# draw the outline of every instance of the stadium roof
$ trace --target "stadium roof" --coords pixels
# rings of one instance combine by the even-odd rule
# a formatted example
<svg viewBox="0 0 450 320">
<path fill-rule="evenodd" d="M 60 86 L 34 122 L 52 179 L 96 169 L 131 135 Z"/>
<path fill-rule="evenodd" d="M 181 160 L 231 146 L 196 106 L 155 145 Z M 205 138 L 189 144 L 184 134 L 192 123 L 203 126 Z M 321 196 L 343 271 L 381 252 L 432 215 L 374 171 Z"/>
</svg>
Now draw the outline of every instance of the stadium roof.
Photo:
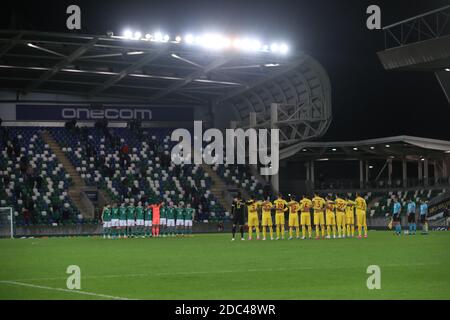
<svg viewBox="0 0 450 320">
<path fill-rule="evenodd" d="M 423 158 L 443 160 L 441 159 L 446 155 L 450 156 L 450 141 L 432 139 L 404 135 L 400 136 L 355 141 L 333 142 L 302 142 L 282 150 L 280 155 L 280 159 L 292 157 L 291 159 L 312 160 L 333 160 L 366 159 L 385 159 L 388 157 L 400 159 L 419 160 Z"/>
<path fill-rule="evenodd" d="M 171 42 L 159 43 L 118 38 L 106 36 L 85 35 L 76 33 L 54 33 L 44 32 L 0 30 L 0 84 L 2 88 L 16 90 L 21 93 L 38 92 L 50 92 L 72 94 L 90 97 L 94 96 L 113 97 L 146 102 L 197 104 L 209 104 L 212 100 L 223 101 L 246 91 L 256 83 L 269 81 L 275 77 L 298 67 L 306 58 L 304 53 L 284 55 L 269 52 L 247 53 L 225 52 L 195 48 L 188 45 Z"/>
</svg>

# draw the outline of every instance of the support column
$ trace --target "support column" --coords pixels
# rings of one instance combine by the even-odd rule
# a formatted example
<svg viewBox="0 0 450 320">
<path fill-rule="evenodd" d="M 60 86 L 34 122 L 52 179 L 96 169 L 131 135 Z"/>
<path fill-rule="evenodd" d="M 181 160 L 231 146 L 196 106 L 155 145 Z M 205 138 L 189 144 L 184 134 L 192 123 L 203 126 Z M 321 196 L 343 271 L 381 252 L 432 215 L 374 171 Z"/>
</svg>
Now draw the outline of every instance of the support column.
<svg viewBox="0 0 450 320">
<path fill-rule="evenodd" d="M 249 115 L 249 127 L 252 128 L 256 128 L 256 113 L 254 112 L 250 112 Z M 250 160 L 253 156 L 254 159 L 258 159 L 258 146 L 257 144 L 256 148 L 249 148 L 249 158 Z M 257 164 L 251 164 L 250 162 L 249 166 L 250 165 L 252 171 L 257 171 L 258 169 Z M 253 151 L 252 154 L 250 154 L 251 150 Z M 245 146 L 244 144 L 244 148 L 245 150 Z"/>
<path fill-rule="evenodd" d="M 421 160 L 419 158 L 418 163 L 418 178 L 419 184 L 422 184 L 423 180 L 423 164 Z"/>
<path fill-rule="evenodd" d="M 434 185 L 437 185 L 440 177 L 438 165 L 436 160 L 433 160 L 432 165 L 433 163 L 433 179 Z"/>
<path fill-rule="evenodd" d="M 310 162 L 306 162 L 305 164 L 306 172 L 306 181 L 308 181 L 308 183 L 311 179 L 310 174 Z"/>
<path fill-rule="evenodd" d="M 403 183 L 403 187 L 407 188 L 407 163 L 406 159 L 403 159 L 402 162 L 402 171 Z"/>
<path fill-rule="evenodd" d="M 368 187 L 369 184 L 369 163 L 366 159 L 365 164 L 365 182 Z"/>
<path fill-rule="evenodd" d="M 428 186 L 429 184 L 429 174 L 428 165 L 429 163 L 428 158 L 425 158 L 424 165 L 424 182 L 425 186 Z"/>
<path fill-rule="evenodd" d="M 278 115 L 278 105 L 272 102 L 271 107 L 271 128 L 273 129 L 277 129 Z M 272 175 L 271 178 L 272 188 L 277 192 L 279 192 L 279 171 L 276 175 Z M 279 160 L 278 156 L 274 161 L 279 161 Z M 256 113 L 255 115 L 255 124 L 256 122 Z"/>
<path fill-rule="evenodd" d="M 388 159 L 387 162 L 388 160 L 388 185 L 391 186 L 392 186 L 392 159 Z"/>
<path fill-rule="evenodd" d="M 443 181 L 444 179 L 447 183 L 449 181 L 448 176 L 447 163 L 445 157 L 444 157 L 442 161 L 442 175 Z"/>
<path fill-rule="evenodd" d="M 363 161 L 361 160 L 359 160 L 359 164 L 360 178 L 360 187 L 361 189 L 364 188 L 364 172 Z"/>
<path fill-rule="evenodd" d="M 315 179 L 315 173 L 314 164 L 314 160 L 311 160 L 310 165 L 311 176 L 309 177 L 311 177 L 311 181 L 314 187 Z"/>
</svg>

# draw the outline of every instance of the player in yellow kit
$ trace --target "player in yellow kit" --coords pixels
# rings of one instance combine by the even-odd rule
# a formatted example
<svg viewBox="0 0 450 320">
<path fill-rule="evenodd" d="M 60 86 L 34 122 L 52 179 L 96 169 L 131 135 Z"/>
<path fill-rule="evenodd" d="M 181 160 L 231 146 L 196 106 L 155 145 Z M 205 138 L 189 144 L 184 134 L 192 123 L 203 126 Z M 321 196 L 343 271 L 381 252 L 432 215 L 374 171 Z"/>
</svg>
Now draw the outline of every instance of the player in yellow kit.
<svg viewBox="0 0 450 320">
<path fill-rule="evenodd" d="M 298 239 L 300 238 L 299 221 L 298 211 L 300 210 L 300 206 L 298 202 L 296 201 L 294 196 L 290 196 L 290 200 L 287 205 L 288 205 L 289 211 L 289 219 L 288 223 L 289 227 L 289 236 L 290 234 L 289 240 L 293 240 L 293 228 L 297 229 L 296 230 L 296 238 Z"/>
<path fill-rule="evenodd" d="M 305 196 L 307 195 L 303 195 L 303 197 L 301 201 L 300 202 L 300 207 L 301 215 L 300 220 L 302 228 L 302 239 L 306 239 L 306 228 L 308 231 L 308 235 L 311 240 L 312 235 L 311 226 L 311 217 L 310 210 L 312 206 L 312 201 Z"/>
<path fill-rule="evenodd" d="M 251 199 L 247 201 L 248 220 L 248 224 L 249 240 L 252 240 L 253 228 L 255 228 L 256 232 L 257 239 L 258 241 L 260 237 L 259 230 L 259 221 L 257 209 L 261 202 Z"/>
<path fill-rule="evenodd" d="M 320 239 L 319 227 L 323 238 L 325 237 L 325 221 L 324 212 L 326 204 L 325 200 L 316 193 L 312 201 L 314 212 L 314 222 L 316 233 L 316 239 Z"/>
<path fill-rule="evenodd" d="M 331 232 L 332 230 L 334 240 L 336 237 L 336 226 L 335 209 L 335 205 L 334 201 L 331 200 L 329 196 L 326 196 L 325 201 L 326 199 L 326 217 L 325 217 L 327 229 L 327 238 L 330 239 L 331 237 Z"/>
<path fill-rule="evenodd" d="M 345 219 L 346 221 L 347 237 L 353 237 L 354 235 L 355 230 L 354 223 L 355 221 L 354 210 L 356 203 L 353 201 L 348 197 L 346 199 L 347 204 L 346 209 Z"/>
<path fill-rule="evenodd" d="M 336 222 L 338 234 L 338 238 L 345 237 L 346 232 L 345 211 L 347 204 L 347 202 L 341 197 L 337 196 L 335 200 L 336 218 Z"/>
<path fill-rule="evenodd" d="M 355 201 L 356 205 L 355 204 L 356 210 L 356 219 L 358 230 L 358 238 L 362 238 L 362 228 L 364 228 L 364 237 L 367 238 L 367 230 L 366 213 L 367 207 L 366 200 L 358 193 L 357 192 Z"/>
<path fill-rule="evenodd" d="M 262 207 L 262 226 L 263 240 L 266 240 L 267 228 L 269 228 L 270 235 L 270 239 L 273 240 L 273 223 L 272 219 L 271 210 L 273 208 L 273 204 L 271 203 L 269 199 L 268 199 L 261 203 Z"/>
<path fill-rule="evenodd" d="M 274 206 L 275 210 L 275 215 L 276 233 L 277 237 L 276 240 L 279 240 L 281 234 L 281 238 L 284 239 L 285 227 L 285 212 L 288 210 L 287 203 L 282 197 L 282 195 L 279 195 L 277 199 L 273 201 Z"/>
</svg>

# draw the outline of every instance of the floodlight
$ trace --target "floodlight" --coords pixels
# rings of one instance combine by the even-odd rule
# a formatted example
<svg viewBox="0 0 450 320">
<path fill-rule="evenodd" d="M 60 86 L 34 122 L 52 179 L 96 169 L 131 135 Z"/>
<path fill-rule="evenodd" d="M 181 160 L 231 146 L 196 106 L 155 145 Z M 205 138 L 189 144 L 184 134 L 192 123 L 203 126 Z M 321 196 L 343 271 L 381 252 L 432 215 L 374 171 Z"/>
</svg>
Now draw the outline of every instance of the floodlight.
<svg viewBox="0 0 450 320">
<path fill-rule="evenodd" d="M 287 44 L 281 44 L 279 48 L 279 51 L 284 54 L 288 52 L 288 48 Z"/>
<path fill-rule="evenodd" d="M 131 39 L 132 37 L 132 31 L 130 30 L 125 30 L 123 33 L 123 37 L 127 39 Z"/>
<path fill-rule="evenodd" d="M 279 50 L 279 45 L 277 43 L 273 43 L 270 48 L 272 52 L 278 52 Z"/>
<path fill-rule="evenodd" d="M 194 38 L 191 34 L 187 34 L 189 35 L 186 35 L 185 40 L 187 44 L 192 44 L 194 42 Z"/>
<path fill-rule="evenodd" d="M 155 41 L 161 41 L 163 40 L 163 36 L 161 32 L 155 32 L 154 37 Z"/>
<path fill-rule="evenodd" d="M 176 36 L 175 41 L 177 42 L 181 42 L 182 39 L 181 36 L 177 35 L 179 36 Z"/>
<path fill-rule="evenodd" d="M 136 39 L 140 39 L 142 36 L 141 32 L 138 31 L 134 33 L 134 38 Z"/>
</svg>

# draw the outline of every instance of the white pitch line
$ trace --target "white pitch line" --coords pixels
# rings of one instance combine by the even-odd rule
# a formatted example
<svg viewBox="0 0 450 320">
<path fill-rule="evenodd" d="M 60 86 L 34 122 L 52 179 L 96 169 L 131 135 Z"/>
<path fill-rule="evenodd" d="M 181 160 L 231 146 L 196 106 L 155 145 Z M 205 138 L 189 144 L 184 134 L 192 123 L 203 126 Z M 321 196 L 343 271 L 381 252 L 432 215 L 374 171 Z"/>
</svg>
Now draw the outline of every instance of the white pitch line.
<svg viewBox="0 0 450 320">
<path fill-rule="evenodd" d="M 90 292 L 78 290 L 73 290 L 60 288 L 56 288 L 45 286 L 31 284 L 27 283 L 12 281 L 0 281 L 0 283 L 8 284 L 13 285 L 23 286 L 41 289 L 42 289 L 65 292 L 74 293 L 85 295 L 95 296 L 103 298 L 111 299 L 116 300 L 131 300 L 128 298 L 120 297 Z"/>
</svg>

